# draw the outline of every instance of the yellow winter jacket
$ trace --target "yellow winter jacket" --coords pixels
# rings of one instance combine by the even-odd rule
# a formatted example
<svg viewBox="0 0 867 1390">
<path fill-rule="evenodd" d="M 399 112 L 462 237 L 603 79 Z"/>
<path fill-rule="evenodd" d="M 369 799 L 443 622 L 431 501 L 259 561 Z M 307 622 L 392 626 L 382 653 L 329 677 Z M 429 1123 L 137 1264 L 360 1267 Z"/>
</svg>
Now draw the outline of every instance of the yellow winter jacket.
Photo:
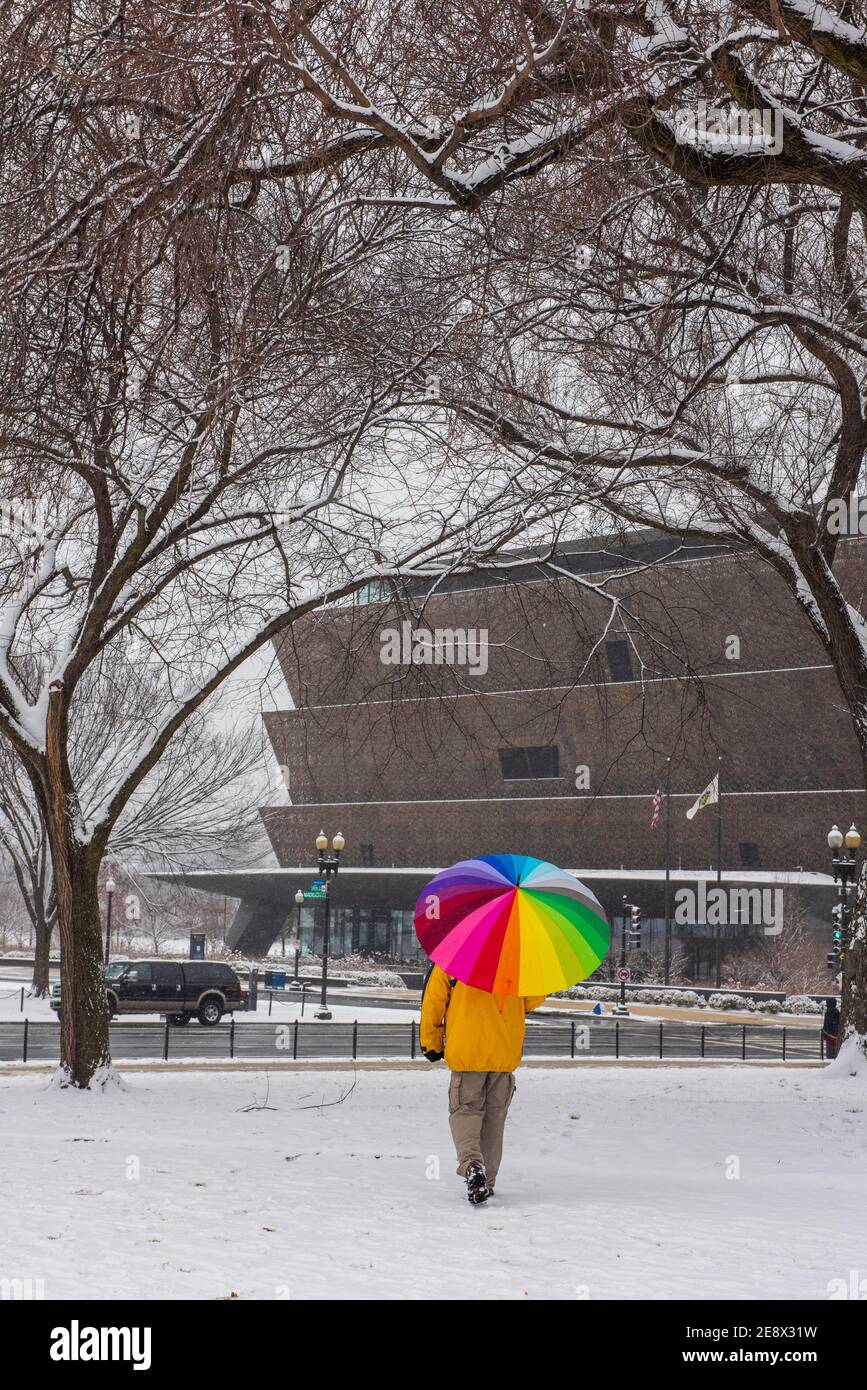
<svg viewBox="0 0 867 1390">
<path fill-rule="evenodd" d="M 543 1003 L 546 996 L 521 997 L 515 996 L 497 997 L 457 981 L 453 987 L 444 971 L 435 964 L 425 989 L 421 1012 L 420 1039 L 422 1050 L 442 1051 L 445 1034 L 445 1062 L 452 1071 L 485 1071 L 512 1072 L 520 1065 L 525 1031 L 525 1015 Z"/>
</svg>

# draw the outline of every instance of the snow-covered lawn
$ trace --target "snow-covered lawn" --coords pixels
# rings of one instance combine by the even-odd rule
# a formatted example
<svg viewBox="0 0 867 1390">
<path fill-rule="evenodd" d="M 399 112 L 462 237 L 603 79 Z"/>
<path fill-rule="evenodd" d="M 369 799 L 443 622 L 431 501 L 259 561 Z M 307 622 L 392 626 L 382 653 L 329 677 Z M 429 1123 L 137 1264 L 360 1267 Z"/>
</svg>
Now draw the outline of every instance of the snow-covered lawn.
<svg viewBox="0 0 867 1390">
<path fill-rule="evenodd" d="M 454 1169 L 446 1112 L 447 1073 L 442 1070 L 128 1074 L 125 1091 L 85 1096 L 47 1089 L 47 1077 L 0 1075 L 0 1132 L 3 1136 L 3 1181 L 0 1187 L 0 1278 L 44 1279 L 46 1298 L 274 1298 L 827 1298 L 831 1282 L 867 1270 L 867 1157 L 865 1081 L 804 1069 L 581 1068 L 520 1071 L 496 1198 L 485 1208 L 470 1209 Z"/>
</svg>

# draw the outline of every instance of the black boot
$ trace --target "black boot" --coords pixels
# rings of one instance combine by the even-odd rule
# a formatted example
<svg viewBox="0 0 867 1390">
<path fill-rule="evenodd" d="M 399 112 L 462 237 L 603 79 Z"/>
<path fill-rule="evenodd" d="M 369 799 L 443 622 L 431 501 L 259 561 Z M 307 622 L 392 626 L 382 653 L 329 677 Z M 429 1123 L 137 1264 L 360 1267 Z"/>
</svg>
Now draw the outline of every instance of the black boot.
<svg viewBox="0 0 867 1390">
<path fill-rule="evenodd" d="M 487 1184 L 486 1172 L 483 1164 L 476 1162 L 469 1165 L 466 1171 L 467 1195 L 469 1203 L 477 1206 L 487 1201 L 490 1194 Z"/>
</svg>

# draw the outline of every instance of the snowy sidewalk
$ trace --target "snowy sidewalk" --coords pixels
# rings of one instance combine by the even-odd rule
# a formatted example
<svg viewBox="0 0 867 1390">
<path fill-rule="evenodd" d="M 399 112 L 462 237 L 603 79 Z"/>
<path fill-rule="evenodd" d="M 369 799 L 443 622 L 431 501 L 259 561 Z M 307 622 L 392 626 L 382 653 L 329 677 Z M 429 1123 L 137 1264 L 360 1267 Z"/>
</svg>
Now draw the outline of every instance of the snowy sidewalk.
<svg viewBox="0 0 867 1390">
<path fill-rule="evenodd" d="M 486 1209 L 469 1209 L 453 1171 L 443 1070 L 267 1071 L 130 1075 L 123 1092 L 85 1096 L 47 1090 L 45 1076 L 0 1074 L 0 1130 L 3 1134 L 4 1180 L 0 1196 L 0 1278 L 44 1279 L 47 1298 L 327 1298 L 827 1298 L 830 1282 L 867 1269 L 867 1173 L 863 1083 L 822 1070 L 741 1067 L 683 1068 L 622 1066 L 521 1069 L 497 1196 Z"/>
<path fill-rule="evenodd" d="M 380 1070 L 428 1072 L 432 1066 L 426 1059 L 376 1058 L 343 1059 L 325 1058 L 303 1058 L 274 1061 L 266 1059 L 181 1057 L 167 1060 L 159 1059 L 117 1060 L 114 1065 L 119 1073 L 153 1072 L 236 1071 L 331 1071 Z M 592 1057 L 585 1056 L 578 1058 L 523 1058 L 521 1068 L 552 1070 L 562 1068 L 571 1069 L 607 1067 L 694 1068 L 730 1068 L 734 1065 L 746 1068 L 780 1068 L 779 1061 L 757 1058 L 734 1062 L 729 1058 L 693 1058 L 665 1059 L 623 1056 L 615 1062 L 608 1056 Z M 57 1070 L 57 1063 L 52 1061 L 12 1062 L 0 1062 L 0 1078 L 9 1075 L 44 1074 L 50 1076 Z M 787 1061 L 784 1068 L 823 1068 L 828 1064 L 822 1060 L 798 1060 Z"/>
</svg>

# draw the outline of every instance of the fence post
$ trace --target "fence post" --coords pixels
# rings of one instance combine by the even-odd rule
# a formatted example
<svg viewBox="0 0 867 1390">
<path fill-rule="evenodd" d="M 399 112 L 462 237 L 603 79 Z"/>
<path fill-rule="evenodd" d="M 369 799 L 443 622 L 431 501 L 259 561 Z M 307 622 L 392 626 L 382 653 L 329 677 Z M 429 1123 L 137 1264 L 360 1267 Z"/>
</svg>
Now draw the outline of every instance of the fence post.
<svg viewBox="0 0 867 1390">
<path fill-rule="evenodd" d="M 705 1056 L 705 1035 L 706 1025 L 702 1023 L 701 1025 L 700 1046 L 700 1055 L 703 1059 Z"/>
<path fill-rule="evenodd" d="M 782 1059 L 785 1063 L 786 1059 L 786 1027 L 784 1024 L 782 1031 Z"/>
<path fill-rule="evenodd" d="M 742 1060 L 746 1060 L 746 1025 L 743 1025 L 742 1030 Z"/>
<path fill-rule="evenodd" d="M 294 1022 L 293 1051 L 293 1060 L 297 1060 L 298 1044 L 298 1036 L 299 1020 L 296 1018 Z"/>
<path fill-rule="evenodd" d="M 23 1062 L 27 1063 L 28 1057 L 28 1041 L 29 1019 L 25 1018 L 24 1022 L 23 1045 Z"/>
<path fill-rule="evenodd" d="M 234 1037 L 235 1023 L 234 1014 L 232 1014 L 230 1021 L 230 1035 L 229 1039 L 230 1055 L 230 1059 L 234 1059 Z"/>
<path fill-rule="evenodd" d="M 659 1027 L 659 1058 L 662 1059 L 663 1057 L 663 1028 L 664 1026 L 662 1022 L 660 1022 Z"/>
<path fill-rule="evenodd" d="M 169 1022 L 168 1017 L 166 1019 L 164 1033 L 163 1060 L 168 1060 L 169 1054 Z"/>
<path fill-rule="evenodd" d="M 574 1059 L 576 1050 L 576 1026 L 574 1018 L 571 1023 L 571 1058 Z"/>
<path fill-rule="evenodd" d="M 820 1060 L 825 1060 L 824 1035 L 820 1029 L 819 1040 L 819 1050 Z"/>
<path fill-rule="evenodd" d="M 415 1020 L 411 1019 L 411 1059 L 414 1060 L 416 1055 L 416 1045 L 415 1024 Z"/>
<path fill-rule="evenodd" d="M 269 990 L 269 1004 L 268 1015 L 270 1019 L 272 1012 L 273 992 Z"/>
<path fill-rule="evenodd" d="M 619 1019 L 615 1019 L 615 1058 L 619 1059 L 620 1054 L 619 1037 L 620 1024 Z"/>
<path fill-rule="evenodd" d="M 23 1012 L 24 1006 L 24 986 L 22 986 L 20 991 L 19 1012 Z"/>
<path fill-rule="evenodd" d="M 357 1060 L 357 1045 L 358 1023 L 357 1018 L 353 1024 L 352 1049 L 352 1056 L 353 1060 Z"/>
</svg>

